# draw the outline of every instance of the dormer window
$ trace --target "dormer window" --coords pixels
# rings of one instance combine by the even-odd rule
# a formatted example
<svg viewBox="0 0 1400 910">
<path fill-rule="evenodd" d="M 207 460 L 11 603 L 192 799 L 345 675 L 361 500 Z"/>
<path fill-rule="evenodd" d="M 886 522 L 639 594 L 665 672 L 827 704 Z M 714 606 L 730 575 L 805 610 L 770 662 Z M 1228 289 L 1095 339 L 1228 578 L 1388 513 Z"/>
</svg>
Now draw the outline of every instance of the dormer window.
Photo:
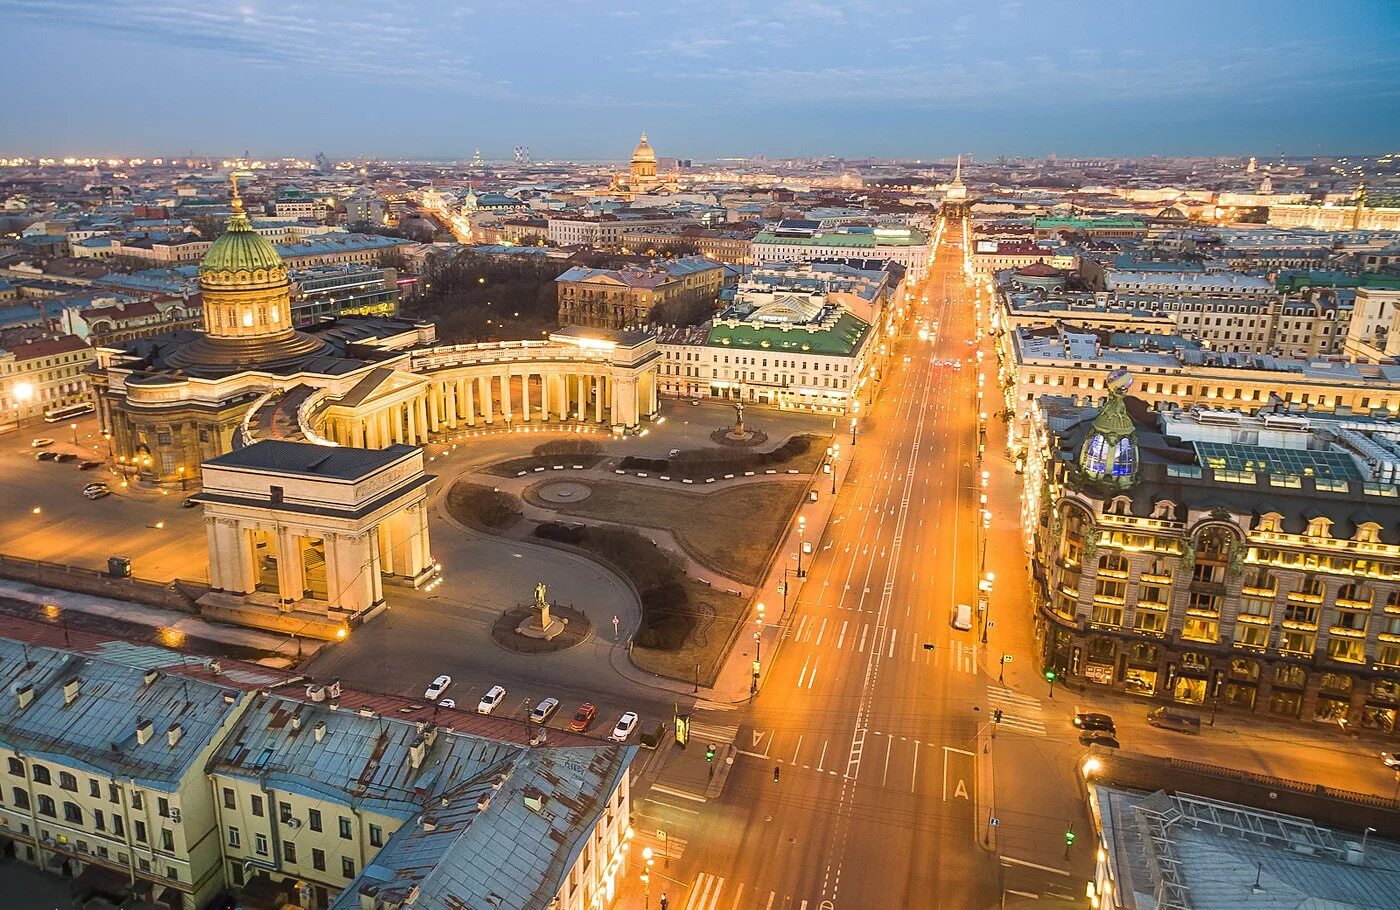
<svg viewBox="0 0 1400 910">
<path fill-rule="evenodd" d="M 1113 498 L 1107 505 L 1106 512 L 1110 514 L 1121 515 L 1125 515 L 1129 514 L 1131 502 L 1128 496 L 1119 496 Z"/>
<path fill-rule="evenodd" d="M 1255 529 L 1262 532 L 1277 533 L 1281 531 L 1281 522 L 1282 516 L 1277 513 L 1267 513 L 1260 516 Z"/>
<path fill-rule="evenodd" d="M 1169 500 L 1162 500 L 1155 503 L 1152 515 L 1153 518 L 1165 520 L 1176 520 L 1176 504 Z"/>
<path fill-rule="evenodd" d="M 1373 522 L 1365 522 L 1358 525 L 1354 539 L 1358 542 L 1371 543 L 1380 543 L 1379 539 L 1380 525 Z"/>
<path fill-rule="evenodd" d="M 1323 517 L 1318 517 L 1309 520 L 1308 524 L 1307 533 L 1309 537 L 1321 538 L 1330 536 L 1330 529 L 1331 521 Z"/>
</svg>

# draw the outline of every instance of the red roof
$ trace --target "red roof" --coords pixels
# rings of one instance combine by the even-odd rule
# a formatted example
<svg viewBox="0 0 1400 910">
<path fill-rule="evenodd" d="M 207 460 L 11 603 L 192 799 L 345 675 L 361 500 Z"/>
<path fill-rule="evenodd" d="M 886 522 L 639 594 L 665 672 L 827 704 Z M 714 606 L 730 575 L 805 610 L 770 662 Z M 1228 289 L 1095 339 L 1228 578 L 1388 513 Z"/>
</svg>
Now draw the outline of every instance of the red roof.
<svg viewBox="0 0 1400 910">
<path fill-rule="evenodd" d="M 1051 267 L 1043 263 L 1033 263 L 1016 270 L 1016 274 L 1028 277 L 1060 277 L 1064 274 L 1061 270 Z"/>
<path fill-rule="evenodd" d="M 89 346 L 80 337 L 73 335 L 65 335 L 60 337 L 29 342 L 25 344 L 12 347 L 8 350 L 14 354 L 17 361 L 25 361 L 38 358 L 70 353 L 81 350 L 90 350 Z"/>
</svg>

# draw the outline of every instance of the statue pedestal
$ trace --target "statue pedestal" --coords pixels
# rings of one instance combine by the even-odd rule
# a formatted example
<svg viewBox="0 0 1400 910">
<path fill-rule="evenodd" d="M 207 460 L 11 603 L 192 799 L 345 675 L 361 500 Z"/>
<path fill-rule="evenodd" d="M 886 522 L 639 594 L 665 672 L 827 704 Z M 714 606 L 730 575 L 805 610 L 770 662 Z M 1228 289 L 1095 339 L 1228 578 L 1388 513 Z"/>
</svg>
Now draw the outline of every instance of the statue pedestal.
<svg viewBox="0 0 1400 910">
<path fill-rule="evenodd" d="M 534 612 L 516 627 L 516 633 L 533 639 L 552 640 L 565 631 L 567 620 L 552 618 L 549 614 L 549 610 Z"/>
</svg>

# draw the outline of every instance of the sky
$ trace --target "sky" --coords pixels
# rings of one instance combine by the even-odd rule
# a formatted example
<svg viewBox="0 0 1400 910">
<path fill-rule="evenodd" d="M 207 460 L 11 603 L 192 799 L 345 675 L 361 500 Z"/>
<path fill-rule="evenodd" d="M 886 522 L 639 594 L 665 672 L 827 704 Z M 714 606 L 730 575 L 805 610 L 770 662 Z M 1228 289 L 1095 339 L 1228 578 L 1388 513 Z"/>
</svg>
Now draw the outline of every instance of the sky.
<svg viewBox="0 0 1400 910">
<path fill-rule="evenodd" d="M 316 0 L 0 0 L 0 51 L 8 76 L 0 111 L 0 156 L 214 154 L 446 157 L 509 158 L 515 145 L 530 146 L 535 159 L 624 160 L 644 129 L 662 157 L 842 155 L 932 159 L 951 155 L 1368 154 L 1400 149 L 1400 0 L 962 0 L 653 0 Z"/>
</svg>

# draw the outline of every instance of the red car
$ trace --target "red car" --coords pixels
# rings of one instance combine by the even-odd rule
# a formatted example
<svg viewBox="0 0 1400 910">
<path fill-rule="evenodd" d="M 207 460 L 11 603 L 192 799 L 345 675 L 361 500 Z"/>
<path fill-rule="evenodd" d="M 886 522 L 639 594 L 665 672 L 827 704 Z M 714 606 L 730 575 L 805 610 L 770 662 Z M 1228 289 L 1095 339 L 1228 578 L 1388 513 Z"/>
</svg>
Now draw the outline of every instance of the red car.
<svg viewBox="0 0 1400 910">
<path fill-rule="evenodd" d="M 590 703 L 585 703 L 577 711 L 570 723 L 570 730 L 577 732 L 585 732 L 588 728 L 596 715 L 597 711 L 596 706 Z"/>
</svg>

